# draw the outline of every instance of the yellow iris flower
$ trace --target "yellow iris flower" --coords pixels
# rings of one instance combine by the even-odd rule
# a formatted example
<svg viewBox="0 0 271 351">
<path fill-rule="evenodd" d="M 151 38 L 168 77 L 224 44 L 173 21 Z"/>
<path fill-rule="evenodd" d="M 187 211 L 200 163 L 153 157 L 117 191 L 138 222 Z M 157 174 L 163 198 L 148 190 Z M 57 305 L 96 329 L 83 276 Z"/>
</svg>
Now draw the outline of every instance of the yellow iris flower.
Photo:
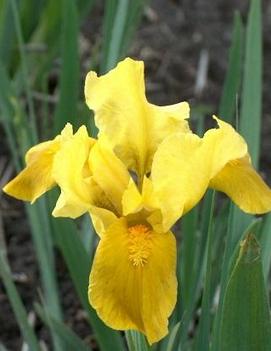
<svg viewBox="0 0 271 351">
<path fill-rule="evenodd" d="M 60 187 L 61 192 L 52 215 L 76 218 L 84 213 L 89 213 L 100 239 L 89 278 L 89 301 L 103 321 L 112 328 L 120 330 L 135 329 L 145 334 L 150 344 L 159 340 L 167 334 L 168 321 L 176 302 L 177 283 L 176 276 L 176 241 L 170 229 L 178 219 L 200 201 L 208 187 L 224 192 L 244 211 L 250 213 L 264 213 L 271 210 L 271 191 L 252 166 L 245 141 L 231 126 L 215 117 L 219 127 L 207 131 L 201 138 L 191 132 L 186 120 L 189 116 L 189 105 L 184 102 L 175 105 L 160 107 L 149 103 L 145 96 L 143 63 L 127 59 L 101 78 L 91 71 L 87 76 L 85 90 L 87 104 L 95 113 L 95 122 L 99 129 L 98 139 L 89 138 L 84 125 L 73 135 L 72 126 L 68 124 L 54 140 L 42 143 L 30 149 L 26 155 L 26 168 L 4 188 L 5 192 L 17 198 L 33 202 L 45 192 L 55 185 Z"/>
</svg>

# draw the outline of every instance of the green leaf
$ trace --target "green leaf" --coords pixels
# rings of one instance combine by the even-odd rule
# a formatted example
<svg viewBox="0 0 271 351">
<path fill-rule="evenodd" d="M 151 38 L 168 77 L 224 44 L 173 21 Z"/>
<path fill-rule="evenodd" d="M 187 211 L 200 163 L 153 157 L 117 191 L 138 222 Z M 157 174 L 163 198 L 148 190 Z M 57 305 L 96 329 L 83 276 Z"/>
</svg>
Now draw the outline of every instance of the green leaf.
<svg viewBox="0 0 271 351">
<path fill-rule="evenodd" d="M 175 323 L 178 321 L 182 320 L 182 325 L 180 329 L 180 338 L 183 342 L 187 337 L 188 329 L 192 318 L 198 291 L 197 286 L 201 276 L 199 266 L 199 258 L 200 244 L 198 228 L 199 210 L 197 206 L 184 216 L 181 221 L 183 237 L 181 242 L 178 246 L 177 270 L 178 286 L 177 304 L 172 318 Z"/>
<path fill-rule="evenodd" d="M 198 243 L 199 245 L 198 234 L 198 226 L 199 208 L 197 207 L 193 209 L 182 218 L 182 228 L 183 236 L 182 241 L 178 250 L 178 274 L 179 278 L 178 281 L 180 282 L 179 287 L 179 300 L 181 300 L 181 306 L 176 307 L 179 313 L 182 305 L 186 314 L 189 309 L 189 305 L 193 302 L 193 298 L 195 290 L 195 285 L 198 278 L 198 256 L 199 250 Z M 176 319 L 179 320 L 183 317 L 179 314 Z M 190 258 L 193 257 L 193 260 Z"/>
<path fill-rule="evenodd" d="M 271 260 L 271 249 L 270 251 L 271 243 L 271 216 L 270 214 L 265 217 L 261 230 L 260 235 L 260 241 L 262 252 L 262 257 L 264 276 L 266 281 L 268 280 L 269 272 L 270 272 Z"/>
<path fill-rule="evenodd" d="M 3 63 L 3 64 L 7 65 L 12 61 L 14 60 L 14 56 L 12 59 L 12 49 L 14 49 L 14 40 L 15 36 L 14 25 L 14 21 L 11 2 L 7 0 L 5 0 L 2 5 L 0 11 L 0 58 Z"/>
<path fill-rule="evenodd" d="M 182 327 L 182 323 L 180 322 L 178 322 L 172 329 L 170 332 L 167 345 L 166 351 L 174 351 L 177 349 L 179 341 L 180 333 L 180 331 Z"/>
<path fill-rule="evenodd" d="M 0 341 L 0 351 L 8 351 L 8 350 Z"/>
<path fill-rule="evenodd" d="M 261 124 L 261 110 L 262 88 L 262 60 L 261 9 L 261 0 L 251 0 L 248 21 L 246 29 L 246 40 L 244 74 L 242 88 L 241 110 L 240 117 L 240 126 L 237 125 L 238 130 L 244 137 L 249 147 L 249 151 L 254 165 L 257 169 L 259 156 Z M 233 214 L 234 227 L 232 236 L 234 240 L 233 244 L 238 242 L 242 234 L 252 221 L 252 216 L 244 213 L 240 209 L 235 206 Z"/>
<path fill-rule="evenodd" d="M 225 241 L 225 246 L 224 253 L 222 261 L 222 265 L 220 283 L 220 289 L 219 302 L 215 317 L 212 336 L 212 346 L 211 350 L 214 351 L 218 350 L 219 336 L 219 330 L 221 329 L 222 317 L 223 319 L 222 312 L 223 306 L 227 285 L 228 280 L 231 273 L 233 269 L 239 253 L 239 247 L 242 239 L 252 232 L 258 232 L 258 229 L 261 223 L 261 218 L 254 219 L 242 234 L 237 244 L 235 241 L 234 235 L 234 229 L 235 223 L 233 219 L 235 207 L 232 202 L 229 211 L 227 231 Z"/>
<path fill-rule="evenodd" d="M 61 14 L 61 5 L 62 5 L 61 1 L 49 0 L 45 1 L 45 6 L 42 12 L 39 20 L 39 24 L 36 30 L 33 34 L 32 41 L 38 43 L 46 43 L 48 46 L 48 50 L 51 50 L 51 47 L 56 45 L 54 44 L 59 44 L 60 31 L 59 30 L 59 21 Z"/>
<path fill-rule="evenodd" d="M 28 135 L 33 143 L 37 143 L 38 138 L 34 106 L 32 98 L 31 89 L 29 82 L 29 69 L 26 55 L 24 47 L 24 40 L 22 30 L 17 3 L 15 0 L 10 0 L 13 15 L 14 19 L 15 30 L 17 38 L 19 49 L 21 61 L 21 77 L 23 81 L 29 113 L 29 129 L 31 133 Z"/>
<path fill-rule="evenodd" d="M 271 326 L 270 315 L 264 280 L 259 246 L 254 236 L 249 234 L 242 243 L 239 256 L 236 262 L 235 266 L 228 282 L 223 307 L 219 350 L 224 351 L 267 351 L 271 349 Z"/>
<path fill-rule="evenodd" d="M 13 161 L 16 169 L 18 172 L 21 168 L 20 161 L 20 156 L 17 148 L 15 135 L 14 126 L 12 122 L 14 118 L 15 112 L 14 107 L 11 101 L 14 99 L 13 91 L 10 84 L 9 78 L 5 69 L 0 62 L 0 88 L 1 92 L 0 97 L 0 114 L 1 112 L 0 121 L 4 128 L 7 138 L 8 143 L 12 156 Z"/>
<path fill-rule="evenodd" d="M 113 68 L 121 58 L 125 56 L 133 36 L 135 32 L 143 12 L 145 6 L 148 2 L 148 0 L 140 0 L 136 1 L 130 0 L 107 0 L 105 7 L 105 14 L 103 22 L 103 38 L 102 59 L 100 69 L 101 73 L 104 73 Z"/>
<path fill-rule="evenodd" d="M 124 349 L 123 341 L 119 333 L 112 330 L 103 324 L 103 323 L 98 317 L 94 309 L 89 305 L 87 292 L 88 290 L 88 280 L 91 267 L 91 258 L 85 249 L 79 235 L 74 221 L 66 219 L 56 218 L 58 219 L 52 218 L 52 222 L 55 240 L 57 245 L 60 249 L 69 271 L 71 278 L 73 282 L 80 301 L 87 314 L 89 321 L 101 350 L 101 351 L 116 350 L 120 351 Z M 55 203 L 55 194 L 51 192 L 51 204 Z"/>
<path fill-rule="evenodd" d="M 209 340 L 211 320 L 210 314 L 211 304 L 211 288 L 212 266 L 212 253 L 213 237 L 214 233 L 213 228 L 213 224 L 214 220 L 213 216 L 214 212 L 215 196 L 215 191 L 213 191 L 211 205 L 210 210 L 208 230 L 207 239 L 207 259 L 205 271 L 205 277 L 203 293 L 202 302 L 201 313 L 199 325 L 199 329 L 196 342 L 198 349 L 202 351 L 209 351 Z"/>
<path fill-rule="evenodd" d="M 61 320 L 62 316 L 61 305 L 60 305 L 54 260 L 52 237 L 45 200 L 46 199 L 41 198 L 32 206 L 26 203 L 26 209 L 30 224 L 31 230 L 32 238 L 37 256 L 37 258 L 41 275 L 42 285 L 45 297 L 45 300 L 51 315 L 56 319 Z M 55 349 L 57 350 L 61 350 L 61 343 L 53 329 L 51 330 Z"/>
<path fill-rule="evenodd" d="M 145 7 L 150 1 L 151 0 L 139 0 L 135 1 L 131 0 L 129 2 L 129 6 L 123 36 L 121 43 L 120 53 L 120 57 L 124 57 L 128 49 L 133 37 L 139 23 L 143 14 L 143 11 Z"/>
<path fill-rule="evenodd" d="M 129 330 L 125 332 L 125 335 L 129 351 L 150 351 L 151 349 L 151 348 L 148 344 L 143 334 L 137 331 Z"/>
<path fill-rule="evenodd" d="M 44 9 L 45 3 L 43 0 L 33 0 L 31 1 L 21 1 L 19 5 L 20 5 L 21 24 L 22 24 L 23 35 L 26 41 L 28 41 L 31 35 L 36 27 L 39 23 L 40 18 L 41 14 Z M 33 11 L 35 11 L 35 16 L 33 16 Z"/>
<path fill-rule="evenodd" d="M 54 133 L 59 133 L 63 128 L 67 122 L 69 122 L 76 126 L 77 116 L 77 105 L 79 90 L 80 75 L 79 66 L 79 54 L 78 41 L 79 29 L 78 16 L 76 2 L 72 0 L 62 0 L 62 18 L 61 41 L 61 65 L 60 84 L 59 101 L 56 110 L 54 120 Z"/>
<path fill-rule="evenodd" d="M 239 91 L 240 83 L 241 81 L 243 57 L 243 42 L 244 30 L 241 18 L 239 12 L 236 12 L 234 18 L 234 25 L 233 29 L 232 42 L 229 53 L 229 61 L 227 73 L 224 82 L 223 90 L 222 95 L 220 100 L 219 111 L 219 116 L 224 120 L 230 123 L 234 122 L 234 114 L 236 107 L 236 102 Z"/>
<path fill-rule="evenodd" d="M 246 39 L 245 60 L 242 99 L 240 121 L 240 132 L 244 137 L 248 144 L 253 163 L 256 167 L 258 166 L 260 142 L 261 122 L 262 94 L 262 39 L 261 30 L 262 26 L 261 15 L 261 0 L 251 0 L 250 8 L 246 33 Z"/>
<path fill-rule="evenodd" d="M 47 309 L 38 304 L 35 304 L 35 309 L 42 320 L 49 328 L 53 328 L 54 330 L 62 341 L 66 351 L 80 350 L 81 351 L 89 351 L 93 350 L 89 347 L 67 326 L 64 323 L 57 320 L 52 317 Z"/>
<path fill-rule="evenodd" d="M 207 242 L 209 222 L 211 217 L 213 198 L 213 191 L 209 189 L 204 199 L 201 216 L 200 228 L 197 227 L 199 220 L 198 208 L 194 209 L 184 217 L 183 222 L 184 242 L 183 240 L 184 247 L 179 250 L 178 259 L 178 264 L 182 266 L 177 268 L 181 273 L 181 279 L 179 279 L 179 300 L 177 304 L 175 321 L 182 319 L 182 326 L 180 332 L 180 343 L 182 346 L 186 343 L 188 336 L 188 329 L 191 322 L 202 287 L 202 279 L 206 265 L 206 258 Z M 188 274 L 192 278 L 184 277 L 184 274 Z M 189 250 L 190 252 L 183 253 L 184 250 Z M 190 285 L 187 287 L 183 287 L 186 283 Z M 185 298 L 182 300 L 183 293 Z M 191 267 L 191 271 L 189 272 L 189 267 Z M 185 289 L 184 293 L 181 289 Z"/>
<path fill-rule="evenodd" d="M 78 3 L 78 7 L 80 15 L 80 17 L 81 23 L 87 17 L 92 9 L 94 4 L 95 4 L 95 0 L 78 0 L 77 3 Z"/>
<path fill-rule="evenodd" d="M 85 214 L 82 218 L 81 221 L 80 234 L 82 242 L 87 253 L 90 255 L 91 260 L 91 262 L 94 255 L 95 246 L 97 238 L 95 230 L 89 214 Z"/>
<path fill-rule="evenodd" d="M 113 68 L 117 63 L 120 57 L 122 40 L 124 33 L 126 21 L 128 15 L 129 5 L 129 0 L 117 0 L 117 2 L 114 1 L 112 5 L 107 4 L 109 11 L 108 9 L 108 14 L 104 19 L 113 25 L 109 26 L 106 22 L 105 27 L 107 30 L 104 40 L 106 40 L 107 54 L 105 61 L 104 67 L 101 69 L 105 72 Z"/>
<path fill-rule="evenodd" d="M 112 30 L 114 22 L 115 14 L 118 3 L 118 0 L 106 0 L 105 3 L 105 11 L 103 19 L 103 32 L 102 39 L 103 37 L 102 48 L 102 55 L 100 63 L 100 71 L 102 74 L 106 73 L 106 68 L 108 64 L 109 48 L 112 34 Z"/>
<path fill-rule="evenodd" d="M 262 70 L 261 17 L 261 0 L 251 0 L 248 21 L 246 29 L 245 58 L 244 75 L 242 85 L 241 114 L 240 112 L 240 126 L 237 125 L 238 131 L 243 135 L 247 142 L 254 166 L 258 166 L 261 119 L 261 106 L 262 92 L 261 88 L 262 82 Z M 233 225 L 232 226 L 232 242 L 233 248 L 238 242 L 242 234 L 252 221 L 252 216 L 244 213 L 238 208 L 235 205 L 232 216 Z"/>
<path fill-rule="evenodd" d="M 25 341 L 28 345 L 31 351 L 41 351 L 38 341 L 31 326 L 30 325 L 27 318 L 27 313 L 25 309 L 19 294 L 14 283 L 13 283 L 8 265 L 4 258 L 2 250 L 0 248 L 0 275 L 2 278 L 7 294 L 17 321 L 19 327 Z"/>
<path fill-rule="evenodd" d="M 26 205 L 28 217 L 30 221 L 31 231 L 32 237 L 37 255 L 42 283 L 46 299 L 52 315 L 56 318 L 61 319 L 61 311 L 58 296 L 58 292 L 54 265 L 53 250 L 51 239 L 51 232 L 48 223 L 48 214 L 44 204 L 44 199 L 42 199 L 37 202 L 35 206 Z M 27 138 L 28 134 L 28 130 L 25 130 L 26 121 L 17 110 L 18 106 L 18 102 L 10 85 L 4 68 L 0 64 L 0 88 L 4 88 L 4 94 L 0 94 L 1 108 L 1 112 L 6 116 L 3 124 L 8 137 L 9 144 L 11 148 L 17 171 L 19 171 L 21 167 L 21 159 L 25 156 L 21 153 L 25 152 L 25 148 L 30 148 L 31 139 Z M 57 340 L 55 340 L 55 345 L 57 345 Z M 17 145 L 21 146 L 18 149 Z"/>
</svg>

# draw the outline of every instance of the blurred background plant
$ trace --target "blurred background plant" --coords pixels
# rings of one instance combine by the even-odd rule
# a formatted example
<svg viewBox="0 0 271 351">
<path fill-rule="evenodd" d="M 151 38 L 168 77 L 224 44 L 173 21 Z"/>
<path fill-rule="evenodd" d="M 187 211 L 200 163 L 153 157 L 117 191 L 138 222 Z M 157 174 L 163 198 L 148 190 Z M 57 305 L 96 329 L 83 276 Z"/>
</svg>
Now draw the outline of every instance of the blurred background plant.
<svg viewBox="0 0 271 351">
<path fill-rule="evenodd" d="M 1 185 L 4 185 L 14 171 L 18 172 L 23 165 L 25 151 L 39 141 L 53 138 L 69 120 L 75 127 L 85 123 L 93 136 L 97 134 L 90 111 L 86 107 L 83 95 L 83 83 L 86 72 L 91 69 L 105 73 L 127 54 L 146 61 L 147 70 L 154 79 L 147 82 L 147 93 L 161 104 L 187 99 L 192 103 L 192 126 L 201 134 L 205 128 L 205 116 L 214 112 L 235 126 L 248 142 L 255 167 L 259 165 L 262 107 L 262 5 L 260 0 L 250 0 L 242 10 L 243 18 L 227 1 L 219 1 L 222 8 L 227 7 L 231 24 L 229 53 L 222 59 L 218 51 L 213 62 L 208 44 L 211 34 L 215 37 L 217 33 L 197 32 L 186 39 L 183 50 L 192 61 L 188 64 L 173 53 L 178 45 L 183 46 L 186 13 L 187 1 L 107 0 L 100 2 L 93 0 L 0 0 L 0 119 L 2 130 L 0 169 Z M 270 290 L 269 276 L 271 257 L 271 216 L 256 218 L 243 214 L 228 200 L 218 198 L 210 191 L 200 205 L 187 214 L 174 229 L 178 239 L 178 278 L 180 287 L 177 306 L 170 321 L 169 335 L 159 343 L 149 347 L 141 334 L 131 331 L 124 334 L 111 330 L 101 322 L 87 300 L 88 276 L 97 240 L 89 218 L 85 216 L 76 222 L 66 219 L 53 219 L 51 213 L 57 194 L 53 194 L 38 201 L 34 206 L 26 205 L 24 211 L 16 202 L 1 195 L 0 222 L 0 274 L 2 281 L 0 288 L 0 350 L 69 350 L 134 351 L 235 350 L 258 351 L 271 349 L 270 315 L 268 294 Z M 159 23 L 160 10 L 174 14 L 175 27 L 160 21 L 160 30 L 151 42 L 159 42 L 164 35 L 172 47 L 172 55 L 157 44 L 140 46 L 140 39 L 134 40 L 137 29 L 146 40 L 151 36 L 146 23 Z M 210 83 L 212 74 L 217 77 L 221 72 L 215 69 L 216 59 L 227 63 L 223 86 L 218 92 Z M 17 262 L 17 270 L 33 246 L 35 258 L 29 257 L 32 273 L 32 280 L 22 271 L 15 273 L 13 260 Z M 13 318 L 6 306 L 7 297 L 16 319 L 16 325 L 6 327 L 6 320 Z M 202 18 L 212 7 L 208 1 L 202 1 Z M 189 51 L 199 41 L 195 58 Z M 14 240 L 20 243 L 15 252 L 10 249 Z M 181 90 L 178 78 L 185 81 Z M 157 83 L 156 79 L 164 80 L 167 85 Z M 31 231 L 31 241 L 24 233 Z M 211 99 L 204 99 L 207 90 Z M 221 94 L 220 102 L 213 95 Z M 67 314 L 71 304 L 74 308 Z"/>
</svg>

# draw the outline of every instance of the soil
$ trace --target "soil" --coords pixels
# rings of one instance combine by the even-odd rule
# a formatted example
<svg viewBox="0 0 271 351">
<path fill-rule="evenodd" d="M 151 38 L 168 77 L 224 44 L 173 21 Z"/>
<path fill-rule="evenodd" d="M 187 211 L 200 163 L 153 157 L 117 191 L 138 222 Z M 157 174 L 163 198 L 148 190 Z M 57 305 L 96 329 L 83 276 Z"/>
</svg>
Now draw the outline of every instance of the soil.
<svg viewBox="0 0 271 351">
<path fill-rule="evenodd" d="M 228 51 L 231 39 L 232 27 L 234 10 L 238 9 L 245 20 L 249 1 L 237 0 L 218 0 L 214 1 L 202 0 L 179 0 L 174 1 L 164 0 L 153 0 L 145 12 L 144 16 L 129 53 L 133 57 L 145 60 L 147 83 L 147 93 L 150 101 L 157 104 L 168 104 L 175 103 L 181 100 L 188 100 L 193 107 L 201 105 L 209 106 L 212 112 L 216 114 L 228 61 Z M 33 311 L 33 302 L 38 300 L 38 291 L 40 284 L 38 266 L 23 205 L 22 203 L 0 194 L 1 198 L 0 207 L 0 231 L 4 232 L 7 248 L 8 258 L 16 285 L 28 311 Z M 263 0 L 264 43 L 264 79 L 263 118 L 261 169 L 264 175 L 270 179 L 271 173 L 270 169 L 271 155 L 269 151 L 271 146 L 271 141 L 269 137 L 271 132 L 271 100 L 270 96 L 271 72 L 270 68 L 271 52 L 270 22 L 271 3 L 267 0 Z M 56 251 L 57 263 L 57 271 L 66 323 L 71 326 L 80 337 L 91 343 L 90 330 L 86 322 L 64 263 L 60 255 Z M 3 286 L 0 281 L 0 340 L 9 350 L 14 351 L 20 350 L 22 346 L 22 339 Z M 200 92 L 195 90 L 199 58 L 204 52 L 208 54 L 208 69 L 206 81 Z M 1 173 L 1 164 L 7 165 L 10 156 L 5 140 L 4 132 L 0 128 L 0 175 Z M 37 319 L 35 326 L 40 339 L 46 343 L 51 351 L 48 333 Z M 100 30 L 101 7 L 97 6 L 91 16 L 96 19 Z M 86 40 L 93 43 L 93 33 L 83 31 L 83 35 Z M 100 36 L 96 29 L 94 35 L 95 41 Z"/>
</svg>

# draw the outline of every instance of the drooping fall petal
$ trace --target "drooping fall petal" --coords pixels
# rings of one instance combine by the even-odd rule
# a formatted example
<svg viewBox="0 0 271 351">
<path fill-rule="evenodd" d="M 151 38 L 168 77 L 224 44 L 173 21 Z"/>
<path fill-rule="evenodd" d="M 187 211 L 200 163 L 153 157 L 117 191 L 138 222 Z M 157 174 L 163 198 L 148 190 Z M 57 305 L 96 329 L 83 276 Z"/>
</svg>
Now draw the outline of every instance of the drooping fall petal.
<svg viewBox="0 0 271 351">
<path fill-rule="evenodd" d="M 253 214 L 258 214 L 265 213 L 271 210 L 271 190 L 264 182 L 260 176 L 252 166 L 248 152 L 247 145 L 244 139 L 227 123 L 220 120 L 214 116 L 218 124 L 219 128 L 210 130 L 204 135 L 205 143 L 213 145 L 214 149 L 211 174 L 210 187 L 225 193 L 244 211 Z"/>
<path fill-rule="evenodd" d="M 53 165 L 55 156 L 65 141 L 72 137 L 72 126 L 68 123 L 60 135 L 53 140 L 43 142 L 31 148 L 26 154 L 26 167 L 12 180 L 3 188 L 4 192 L 16 198 L 26 201 L 31 201 L 32 203 L 39 197 L 52 188 L 55 184 L 55 180 L 52 173 Z"/>
<path fill-rule="evenodd" d="M 136 225 L 129 228 L 124 217 L 115 221 L 104 234 L 98 246 L 90 275 L 89 294 L 90 303 L 96 310 L 101 319 L 112 328 L 120 330 L 133 329 L 143 332 L 151 343 L 158 341 L 167 333 L 168 318 L 174 307 L 176 300 L 177 283 L 175 274 L 176 264 L 176 246 L 175 239 L 171 232 L 160 234 L 153 231 L 144 225 Z"/>
<path fill-rule="evenodd" d="M 99 128 L 99 136 L 105 136 L 111 143 L 116 153 L 129 169 L 136 171 L 139 177 L 143 180 L 143 175 L 150 170 L 153 155 L 161 141 L 167 136 L 177 131 L 188 131 L 188 125 L 185 119 L 189 117 L 189 107 L 186 102 L 170 106 L 161 107 L 148 103 L 145 95 L 144 72 L 144 66 L 143 62 L 133 60 L 128 58 L 118 64 L 117 67 L 99 78 L 95 72 L 90 72 L 87 76 L 85 86 L 85 91 L 86 101 L 90 109 L 94 109 L 96 126 Z"/>
<path fill-rule="evenodd" d="M 210 187 L 223 192 L 227 194 L 233 201 L 238 206 L 245 212 L 253 214 L 262 214 L 271 211 L 271 190 L 265 183 L 253 167 L 248 156 L 247 156 L 240 159 L 229 161 L 224 167 L 210 182 Z"/>
</svg>

